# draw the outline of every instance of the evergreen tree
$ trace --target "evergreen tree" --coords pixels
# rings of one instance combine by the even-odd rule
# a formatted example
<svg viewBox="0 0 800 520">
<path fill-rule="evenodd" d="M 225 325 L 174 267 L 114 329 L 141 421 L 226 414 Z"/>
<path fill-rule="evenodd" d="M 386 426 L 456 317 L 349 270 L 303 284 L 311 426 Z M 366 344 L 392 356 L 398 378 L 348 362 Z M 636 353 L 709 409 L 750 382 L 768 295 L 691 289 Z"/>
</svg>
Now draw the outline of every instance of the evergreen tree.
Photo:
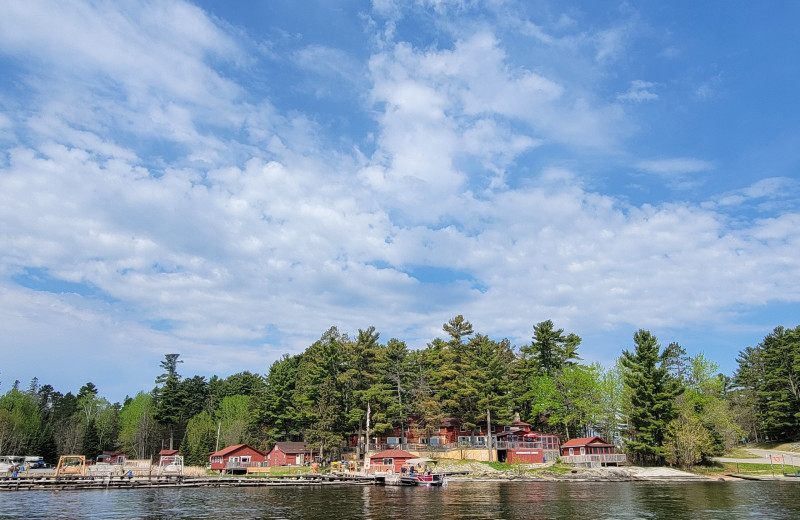
<svg viewBox="0 0 800 520">
<path fill-rule="evenodd" d="M 792 439 L 800 435 L 800 327 L 788 330 L 778 326 L 773 332 L 764 339 L 760 346 L 762 352 L 765 370 L 764 379 L 758 390 L 759 399 L 765 404 L 762 421 L 762 427 L 766 435 L 773 439 L 780 440 Z"/>
<path fill-rule="evenodd" d="M 298 369 L 298 379 L 295 391 L 294 400 L 298 413 L 299 425 L 306 441 L 311 446 L 319 449 L 323 458 L 332 449 L 338 450 L 344 441 L 344 425 L 342 393 L 339 383 L 339 376 L 342 370 L 342 346 L 349 341 L 346 335 L 340 334 L 336 327 L 331 327 L 321 338 L 307 349 L 301 359 Z"/>
<path fill-rule="evenodd" d="M 267 443 L 272 444 L 276 442 L 299 440 L 300 430 L 298 413 L 294 398 L 298 376 L 298 368 L 303 355 L 293 356 L 286 355 L 272 364 L 266 378 L 266 385 L 258 399 L 256 398 L 250 428 L 264 437 Z"/>
<path fill-rule="evenodd" d="M 184 420 L 184 405 L 187 399 L 184 388 L 181 384 L 181 377 L 177 371 L 177 364 L 183 362 L 178 360 L 179 354 L 167 354 L 159 366 L 166 371 L 157 377 L 156 383 L 162 385 L 154 390 L 155 403 L 154 418 L 158 423 L 166 427 L 169 435 L 169 449 L 173 449 L 176 429 L 180 429 Z"/>
<path fill-rule="evenodd" d="M 624 368 L 623 379 L 630 396 L 628 415 L 630 432 L 626 445 L 633 460 L 648 463 L 661 463 L 665 457 L 664 442 L 667 426 L 676 416 L 675 397 L 681 393 L 682 389 L 678 381 L 670 375 L 665 366 L 660 346 L 656 338 L 648 331 L 640 329 L 634 336 L 635 350 L 631 352 L 627 350 L 623 351 L 621 363 Z"/>
<path fill-rule="evenodd" d="M 573 333 L 564 336 L 564 329 L 556 329 L 551 319 L 535 324 L 533 340 L 531 344 L 520 349 L 523 353 L 529 355 L 535 362 L 539 374 L 552 375 L 566 365 L 571 364 L 573 359 L 580 359 L 577 354 L 577 349 L 581 342 L 581 338 Z"/>
<path fill-rule="evenodd" d="M 100 447 L 100 440 L 96 425 L 95 419 L 91 418 L 85 427 L 84 434 L 82 440 L 82 454 L 89 460 L 95 460 L 102 451 Z"/>
<path fill-rule="evenodd" d="M 380 350 L 376 362 L 378 371 L 383 381 L 387 383 L 392 392 L 391 402 L 386 404 L 387 417 L 393 426 L 404 427 L 410 412 L 410 396 L 413 368 L 410 362 L 409 351 L 405 343 L 395 338 L 391 338 L 384 349 Z"/>
</svg>

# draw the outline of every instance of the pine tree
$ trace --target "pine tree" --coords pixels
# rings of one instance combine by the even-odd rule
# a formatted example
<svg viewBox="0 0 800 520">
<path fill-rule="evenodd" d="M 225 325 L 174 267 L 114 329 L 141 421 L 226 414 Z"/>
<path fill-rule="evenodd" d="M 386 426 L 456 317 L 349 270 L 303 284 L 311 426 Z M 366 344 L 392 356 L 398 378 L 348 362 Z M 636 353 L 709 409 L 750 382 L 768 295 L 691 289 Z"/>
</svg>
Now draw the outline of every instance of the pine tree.
<svg viewBox="0 0 800 520">
<path fill-rule="evenodd" d="M 665 455 L 664 442 L 667 426 L 676 416 L 675 397 L 683 391 L 677 380 L 668 374 L 657 338 L 648 331 L 640 329 L 634 336 L 635 349 L 633 353 L 624 349 L 621 361 L 624 368 L 623 377 L 624 383 L 631 393 L 628 413 L 630 436 L 626 443 L 632 458 L 644 463 L 662 463 Z"/>
</svg>

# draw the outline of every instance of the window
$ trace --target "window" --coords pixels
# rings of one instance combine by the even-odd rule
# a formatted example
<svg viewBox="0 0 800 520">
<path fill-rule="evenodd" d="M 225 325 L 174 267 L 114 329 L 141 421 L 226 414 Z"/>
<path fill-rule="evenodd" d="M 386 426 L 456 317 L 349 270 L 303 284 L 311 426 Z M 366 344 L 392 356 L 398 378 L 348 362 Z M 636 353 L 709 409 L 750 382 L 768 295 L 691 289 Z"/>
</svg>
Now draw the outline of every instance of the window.
<svg viewBox="0 0 800 520">
<path fill-rule="evenodd" d="M 400 444 L 400 438 L 398 437 L 388 437 L 387 440 L 387 444 L 391 445 L 395 445 Z"/>
<path fill-rule="evenodd" d="M 434 437 L 430 438 L 430 444 L 433 445 L 439 445 L 440 443 L 440 439 L 437 437 Z"/>
<path fill-rule="evenodd" d="M 481 433 L 482 431 L 481 426 L 477 426 L 473 429 L 473 433 Z"/>
<path fill-rule="evenodd" d="M 385 458 L 383 459 L 382 460 L 382 465 L 389 466 L 393 466 L 394 464 L 393 458 Z"/>
<path fill-rule="evenodd" d="M 475 437 L 474 438 L 474 443 L 478 445 L 486 445 L 486 437 L 484 436 L 477 436 Z"/>
<path fill-rule="evenodd" d="M 504 426 L 503 429 L 503 431 L 511 431 L 511 426 Z"/>
<path fill-rule="evenodd" d="M 459 436 L 458 438 L 458 442 L 461 443 L 465 443 L 469 444 L 471 441 L 471 437 L 469 436 Z"/>
<path fill-rule="evenodd" d="M 250 463 L 251 461 L 251 456 L 242 456 L 241 459 L 241 463 L 245 464 L 246 463 Z"/>
<path fill-rule="evenodd" d="M 467 427 L 465 425 L 461 425 L 460 427 L 460 431 L 463 432 L 467 432 L 469 431 Z"/>
</svg>

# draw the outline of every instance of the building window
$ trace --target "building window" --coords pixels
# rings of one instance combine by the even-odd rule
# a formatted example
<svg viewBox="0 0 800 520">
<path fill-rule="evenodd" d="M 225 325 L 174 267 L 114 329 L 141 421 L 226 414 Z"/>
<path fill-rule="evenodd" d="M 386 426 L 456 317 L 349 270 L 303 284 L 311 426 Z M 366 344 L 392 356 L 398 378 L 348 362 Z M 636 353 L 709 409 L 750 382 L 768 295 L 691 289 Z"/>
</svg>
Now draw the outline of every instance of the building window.
<svg viewBox="0 0 800 520">
<path fill-rule="evenodd" d="M 393 466 L 394 464 L 394 462 L 392 458 L 386 458 L 382 459 L 382 464 L 386 466 Z"/>
<path fill-rule="evenodd" d="M 460 427 L 460 431 L 463 432 L 467 432 L 469 431 L 465 425 L 461 425 Z"/>
<path fill-rule="evenodd" d="M 503 429 L 503 431 L 511 431 L 511 426 L 504 426 Z"/>
<path fill-rule="evenodd" d="M 400 438 L 398 437 L 388 437 L 387 440 L 387 444 L 392 445 L 396 445 L 400 444 Z"/>
<path fill-rule="evenodd" d="M 439 445 L 440 443 L 440 439 L 437 437 L 434 437 L 430 438 L 430 444 L 433 445 Z"/>
</svg>

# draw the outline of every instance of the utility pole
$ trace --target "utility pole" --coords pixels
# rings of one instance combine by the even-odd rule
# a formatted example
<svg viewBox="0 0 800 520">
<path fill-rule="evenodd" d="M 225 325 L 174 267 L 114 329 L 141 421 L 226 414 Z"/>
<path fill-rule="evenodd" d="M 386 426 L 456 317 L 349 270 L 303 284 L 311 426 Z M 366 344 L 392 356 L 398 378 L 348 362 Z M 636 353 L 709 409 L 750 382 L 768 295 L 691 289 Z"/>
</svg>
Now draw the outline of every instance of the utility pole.
<svg viewBox="0 0 800 520">
<path fill-rule="evenodd" d="M 363 466 L 365 474 L 369 468 L 369 436 L 370 418 L 371 410 L 370 405 L 368 402 L 367 410 L 366 423 L 365 438 L 364 461 Z"/>
</svg>

